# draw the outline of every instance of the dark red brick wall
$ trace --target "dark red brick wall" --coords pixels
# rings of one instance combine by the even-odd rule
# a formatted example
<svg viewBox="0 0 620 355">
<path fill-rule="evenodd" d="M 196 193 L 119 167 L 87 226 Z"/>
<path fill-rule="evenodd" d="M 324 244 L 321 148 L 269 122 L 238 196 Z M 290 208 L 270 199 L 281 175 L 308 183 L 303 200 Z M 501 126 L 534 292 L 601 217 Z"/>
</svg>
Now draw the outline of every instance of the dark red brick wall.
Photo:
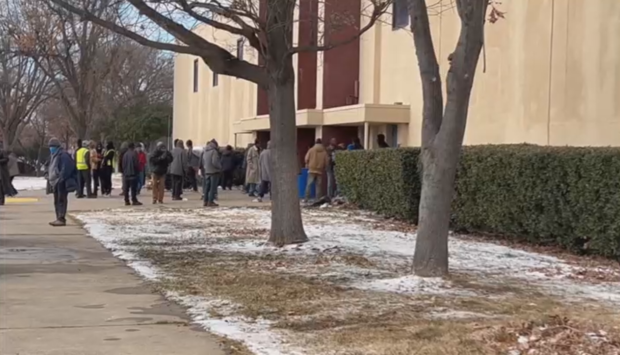
<svg viewBox="0 0 620 355">
<path fill-rule="evenodd" d="M 268 96 L 267 91 L 263 90 L 262 88 L 258 87 L 257 92 L 257 115 L 265 115 L 269 113 L 269 107 Z M 267 0 L 259 0 L 259 15 L 261 19 L 267 19 Z M 264 63 L 263 59 L 259 54 L 258 63 L 259 65 L 263 65 Z"/>
<path fill-rule="evenodd" d="M 360 50 L 360 43 L 359 38 L 352 42 L 324 52 L 323 75 L 323 108 L 330 108 L 344 106 L 358 103 L 356 84 L 359 80 Z M 350 38 L 358 33 L 360 25 L 361 5 L 360 0 L 325 1 L 325 36 L 324 40 L 326 44 L 333 43 Z M 345 20 L 337 20 L 343 17 Z"/>
<path fill-rule="evenodd" d="M 298 63 L 297 82 L 298 80 L 297 105 L 297 109 L 311 109 L 316 108 L 317 70 L 317 53 L 313 51 L 309 52 L 303 52 L 298 54 Z M 299 17 L 299 46 L 317 45 L 318 0 L 300 0 Z"/>
</svg>

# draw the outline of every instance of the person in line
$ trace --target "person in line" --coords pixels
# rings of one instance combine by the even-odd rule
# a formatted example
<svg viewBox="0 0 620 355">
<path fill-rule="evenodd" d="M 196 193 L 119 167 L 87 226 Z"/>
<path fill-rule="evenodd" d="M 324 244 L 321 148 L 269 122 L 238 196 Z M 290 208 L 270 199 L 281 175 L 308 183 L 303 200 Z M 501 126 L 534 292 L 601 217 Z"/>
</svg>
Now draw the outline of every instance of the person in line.
<svg viewBox="0 0 620 355">
<path fill-rule="evenodd" d="M 235 159 L 232 146 L 227 145 L 223 151 L 221 156 L 222 176 L 222 180 L 221 185 L 223 190 L 227 189 L 232 190 L 234 174 L 235 168 L 236 168 Z"/>
<path fill-rule="evenodd" d="M 141 143 L 139 143 L 136 148 L 136 152 L 138 157 L 139 167 L 139 171 L 137 181 L 137 195 L 140 195 L 141 191 L 145 184 L 146 170 L 147 158 L 144 145 Z"/>
<path fill-rule="evenodd" d="M 126 206 L 131 205 L 138 206 L 143 204 L 137 200 L 137 192 L 139 173 L 139 164 L 138 155 L 135 149 L 135 143 L 129 142 L 127 151 L 123 155 L 122 161 L 123 173 L 123 191 L 125 203 Z M 130 191 L 131 193 L 131 203 L 130 200 Z"/>
<path fill-rule="evenodd" d="M 308 202 L 310 198 L 312 184 L 316 182 L 316 195 L 320 200 L 322 192 L 322 176 L 329 163 L 329 159 L 327 151 L 323 145 L 321 138 L 317 139 L 315 144 L 307 153 L 305 157 L 305 162 L 308 169 L 308 177 L 305 192 L 305 198 L 304 202 Z"/>
<path fill-rule="evenodd" d="M 385 135 L 383 134 L 378 134 L 377 137 L 377 143 L 379 148 L 390 148 L 389 144 L 386 142 Z"/>
<path fill-rule="evenodd" d="M 248 150 L 246 160 L 246 173 L 245 182 L 247 186 L 247 192 L 250 197 L 257 197 L 257 186 L 260 182 L 260 178 L 259 155 L 259 142 L 257 139 L 252 146 Z"/>
<path fill-rule="evenodd" d="M 123 161 L 123 156 L 128 149 L 128 144 L 130 144 L 126 141 L 125 141 L 121 143 L 121 144 L 118 157 L 118 171 L 121 175 L 122 188 L 121 189 L 120 196 L 124 196 L 124 195 L 125 185 L 124 187 L 125 180 L 122 175 L 123 175 L 123 165 L 122 167 Z"/>
<path fill-rule="evenodd" d="M 48 168 L 48 183 L 54 197 L 54 203 L 56 215 L 56 220 L 48 224 L 54 227 L 66 226 L 66 216 L 68 205 L 68 194 L 73 191 L 77 190 L 77 180 L 78 172 L 76 168 L 76 164 L 69 154 L 63 150 L 59 140 L 55 138 L 50 138 L 48 145 L 51 153 L 50 162 Z"/>
<path fill-rule="evenodd" d="M 188 166 L 187 161 L 187 155 L 183 147 L 183 140 L 177 140 L 175 147 L 172 152 L 173 161 L 170 166 L 170 172 L 172 179 L 172 200 L 182 200 L 183 179 Z"/>
<path fill-rule="evenodd" d="M 337 180 L 336 182 L 335 169 L 336 162 L 335 160 L 336 152 L 342 149 L 338 144 L 336 138 L 332 138 L 329 145 L 327 149 L 329 160 L 329 162 L 326 168 L 327 182 L 327 194 L 330 199 L 338 195 Z"/>
<path fill-rule="evenodd" d="M 10 191 L 9 195 L 14 196 L 18 195 L 18 191 L 14 188 L 13 182 L 14 178 L 19 175 L 19 169 L 18 160 L 16 155 L 13 151 L 9 151 L 8 154 L 8 163 L 7 165 L 9 173 L 10 179 L 9 183 L 10 185 Z"/>
<path fill-rule="evenodd" d="M 93 193 L 93 197 L 97 197 L 101 179 L 101 162 L 103 158 L 102 151 L 102 145 L 93 141 L 92 140 L 89 146 L 90 150 L 89 152 L 90 160 L 90 165 L 92 173 Z"/>
<path fill-rule="evenodd" d="M 152 192 L 153 204 L 159 203 L 162 204 L 164 198 L 166 174 L 170 165 L 174 159 L 163 142 L 158 142 L 155 151 L 150 155 L 149 161 L 151 168 Z"/>
<path fill-rule="evenodd" d="M 219 206 L 215 202 L 218 185 L 218 179 L 221 173 L 222 169 L 217 141 L 213 138 L 207 145 L 201 155 L 200 164 L 200 170 L 202 171 L 203 179 L 203 206 L 208 207 L 215 207 Z"/>
<path fill-rule="evenodd" d="M 198 190 L 197 175 L 200 165 L 200 157 L 194 150 L 193 144 L 192 140 L 186 140 L 187 150 L 187 174 L 189 187 L 195 192 L 199 191 Z"/>
<path fill-rule="evenodd" d="M 112 175 L 114 172 L 114 164 L 116 152 L 114 148 L 114 144 L 110 141 L 111 142 L 107 142 L 106 149 L 103 155 L 103 159 L 101 163 L 101 168 L 100 172 L 101 180 L 101 189 L 102 195 L 108 196 L 111 195 L 112 189 Z"/>
<path fill-rule="evenodd" d="M 271 148 L 271 144 L 269 140 L 266 148 L 261 152 L 259 157 L 260 175 L 261 182 L 258 197 L 253 202 L 261 202 L 264 197 L 266 193 L 269 193 L 271 199 L 271 173 L 272 167 Z"/>
<path fill-rule="evenodd" d="M 3 148 L 2 142 L 0 142 L 0 205 L 4 205 L 6 197 L 10 195 L 11 191 L 10 176 L 8 166 L 9 160 L 9 156 Z"/>
<path fill-rule="evenodd" d="M 78 145 L 80 148 L 75 152 L 76 160 L 76 165 L 78 172 L 78 182 L 79 186 L 78 191 L 77 198 L 93 198 L 91 182 L 91 162 L 90 157 L 89 142 L 78 139 Z M 86 195 L 84 195 L 84 188 L 86 188 Z"/>
<path fill-rule="evenodd" d="M 359 138 L 358 137 L 354 137 L 352 140 L 352 143 L 347 146 L 347 150 L 351 151 L 352 150 L 363 150 L 364 148 L 361 143 Z"/>
</svg>

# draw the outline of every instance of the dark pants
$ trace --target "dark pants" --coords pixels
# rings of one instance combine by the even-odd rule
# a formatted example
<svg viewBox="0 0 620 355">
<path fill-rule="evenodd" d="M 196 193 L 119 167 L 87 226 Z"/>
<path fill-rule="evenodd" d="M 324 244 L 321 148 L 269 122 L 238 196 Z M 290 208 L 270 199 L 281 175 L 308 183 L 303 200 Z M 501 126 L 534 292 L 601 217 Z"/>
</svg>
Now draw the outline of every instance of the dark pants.
<svg viewBox="0 0 620 355">
<path fill-rule="evenodd" d="M 56 219 L 59 221 L 66 221 L 66 215 L 68 203 L 68 193 L 64 182 L 59 182 L 54 188 L 53 194 L 54 200 L 54 204 L 56 215 Z"/>
<path fill-rule="evenodd" d="M 9 194 L 9 195 L 14 196 L 15 196 L 19 193 L 18 192 L 15 188 L 13 184 L 13 181 L 15 176 L 11 176 L 10 179 L 10 186 L 11 190 Z"/>
<path fill-rule="evenodd" d="M 189 188 L 190 188 L 194 191 L 198 191 L 198 186 L 197 181 L 196 170 L 190 167 L 187 172 L 188 182 Z"/>
<path fill-rule="evenodd" d="M 0 181 L 0 205 L 4 205 L 5 203 L 5 194 L 4 187 L 2 181 Z"/>
<path fill-rule="evenodd" d="M 223 189 L 229 188 L 227 189 L 232 190 L 233 182 L 233 177 L 234 171 L 224 171 L 222 174 L 222 180 L 221 185 Z"/>
<path fill-rule="evenodd" d="M 112 190 L 112 168 L 107 166 L 103 166 L 99 171 L 100 180 L 101 184 L 101 190 L 102 194 L 110 194 Z"/>
<path fill-rule="evenodd" d="M 259 192 L 258 196 L 262 199 L 266 193 L 268 193 L 270 194 L 271 183 L 269 181 L 265 181 L 263 180 L 260 185 Z"/>
<path fill-rule="evenodd" d="M 172 198 L 175 199 L 180 199 L 182 194 L 183 180 L 183 176 L 177 175 L 171 175 L 172 183 Z"/>
<path fill-rule="evenodd" d="M 137 202 L 137 194 L 138 180 L 138 176 L 124 176 L 123 178 L 124 182 L 123 187 L 123 194 L 125 202 L 129 204 L 130 201 L 129 197 L 131 192 L 131 202 L 136 202 Z"/>
<path fill-rule="evenodd" d="M 97 195 L 100 186 L 103 186 L 102 181 L 103 181 L 102 170 L 98 169 L 92 171 L 93 187 L 93 191 L 94 195 Z"/>
<path fill-rule="evenodd" d="M 215 199 L 217 192 L 218 182 L 219 178 L 219 174 L 205 174 L 203 180 L 203 199 L 205 203 L 213 203 Z"/>
<path fill-rule="evenodd" d="M 91 180 L 91 171 L 89 170 L 79 170 L 78 173 L 78 196 L 84 196 L 84 188 L 86 187 L 87 194 L 88 196 L 92 195 Z"/>
</svg>

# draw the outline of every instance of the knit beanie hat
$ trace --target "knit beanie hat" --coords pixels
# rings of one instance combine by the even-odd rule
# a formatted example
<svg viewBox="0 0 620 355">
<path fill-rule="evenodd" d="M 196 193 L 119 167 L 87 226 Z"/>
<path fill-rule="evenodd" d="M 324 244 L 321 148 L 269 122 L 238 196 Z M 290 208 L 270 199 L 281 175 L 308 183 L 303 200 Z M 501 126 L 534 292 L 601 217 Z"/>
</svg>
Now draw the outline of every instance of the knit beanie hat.
<svg viewBox="0 0 620 355">
<path fill-rule="evenodd" d="M 60 141 L 56 138 L 51 138 L 48 143 L 48 146 L 51 147 L 59 147 L 61 146 Z"/>
</svg>

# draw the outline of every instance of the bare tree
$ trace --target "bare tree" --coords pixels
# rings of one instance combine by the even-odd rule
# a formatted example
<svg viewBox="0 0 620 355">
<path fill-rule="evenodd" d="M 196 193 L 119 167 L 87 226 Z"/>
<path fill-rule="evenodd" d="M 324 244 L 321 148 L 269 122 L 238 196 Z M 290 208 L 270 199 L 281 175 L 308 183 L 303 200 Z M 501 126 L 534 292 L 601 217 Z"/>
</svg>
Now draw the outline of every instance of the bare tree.
<svg viewBox="0 0 620 355">
<path fill-rule="evenodd" d="M 47 97 L 50 82 L 48 78 L 40 69 L 32 59 L 19 54 L 15 43 L 6 22 L 5 14 L 0 14 L 0 129 L 3 134 L 3 140 L 7 147 L 11 148 L 16 144 L 21 132 L 39 106 Z"/>
<path fill-rule="evenodd" d="M 268 93 L 271 139 L 274 158 L 278 163 L 273 166 L 274 175 L 270 242 L 280 245 L 304 242 L 308 240 L 302 225 L 301 212 L 297 197 L 296 178 L 297 174 L 295 104 L 293 55 L 306 51 L 321 51 L 350 43 L 361 34 L 372 27 L 389 6 L 392 0 L 370 0 L 368 7 L 362 10 L 362 16 L 369 17 L 365 25 L 356 27 L 353 35 L 347 35 L 359 20 L 359 6 L 354 13 L 345 11 L 347 0 L 329 0 L 335 9 L 344 8 L 339 14 L 322 19 L 316 8 L 308 19 L 315 30 L 321 27 L 319 22 L 326 22 L 325 30 L 334 32 L 325 35 L 323 43 L 318 43 L 318 33 L 314 31 L 314 39 L 307 43 L 297 43 L 293 36 L 294 26 L 300 20 L 295 18 L 296 0 L 121 0 L 114 2 L 119 10 L 117 21 L 111 21 L 71 0 L 39 0 L 49 1 L 74 14 L 149 47 L 200 57 L 214 73 L 232 76 L 255 83 Z M 243 38 L 258 54 L 258 65 L 236 57 L 220 45 L 202 37 L 186 26 L 191 23 L 205 25 Z M 175 38 L 175 42 L 158 41 L 153 35 L 144 35 L 141 31 L 150 30 L 153 25 Z M 308 1 L 300 0 L 305 5 L 319 7 L 319 0 Z M 126 4 L 133 6 L 128 13 Z"/>
<path fill-rule="evenodd" d="M 54 11 L 54 8 L 27 3 L 23 4 L 20 15 L 25 23 L 21 26 L 13 26 L 14 35 L 19 43 L 21 53 L 33 59 L 38 66 L 50 79 L 63 106 L 73 132 L 77 137 L 88 138 L 98 116 L 98 104 L 101 97 L 102 83 L 111 72 L 118 55 L 117 36 L 111 34 L 100 27 L 81 20 L 76 16 L 65 11 Z M 83 0 L 83 7 L 104 19 L 114 18 L 115 8 L 107 6 L 106 0 Z"/>
<path fill-rule="evenodd" d="M 425 0 L 409 0 L 409 8 L 413 38 L 421 76 L 423 97 L 422 150 L 421 156 L 422 168 L 422 189 L 419 210 L 419 224 L 413 265 L 415 274 L 422 276 L 442 276 L 448 274 L 448 238 L 450 217 L 456 171 L 462 147 L 468 112 L 470 96 L 479 59 L 484 42 L 484 27 L 490 0 L 454 0 L 461 26 L 459 38 L 454 51 L 448 58 L 447 91 L 446 104 L 443 103 L 443 91 L 439 65 L 432 39 L 428 8 Z M 497 18 L 504 16 L 491 4 L 490 22 L 494 22 Z"/>
</svg>

